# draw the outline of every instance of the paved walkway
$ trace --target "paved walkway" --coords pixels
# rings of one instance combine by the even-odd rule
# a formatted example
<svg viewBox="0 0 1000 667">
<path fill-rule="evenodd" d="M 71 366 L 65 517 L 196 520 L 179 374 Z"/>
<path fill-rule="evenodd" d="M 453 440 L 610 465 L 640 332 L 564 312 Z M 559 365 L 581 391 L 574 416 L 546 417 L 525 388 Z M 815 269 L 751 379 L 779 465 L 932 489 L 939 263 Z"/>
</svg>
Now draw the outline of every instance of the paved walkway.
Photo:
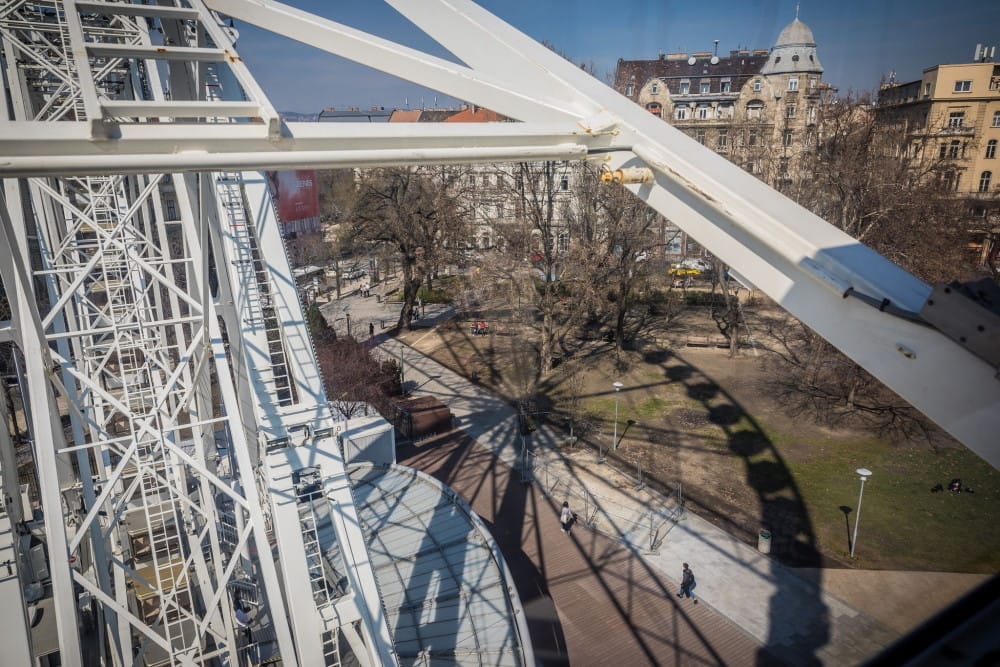
<svg viewBox="0 0 1000 667">
<path fill-rule="evenodd" d="M 852 607 L 824 589 L 825 570 L 788 568 L 689 512 L 678 522 L 674 500 L 632 488 L 635 482 L 598 463 L 593 453 L 557 447 L 556 436 L 542 428 L 526 441 L 518 435 L 515 410 L 503 400 L 381 331 L 381 320 L 392 326 L 400 306 L 357 297 L 350 300 L 354 323 L 373 321 L 380 351 L 402 361 L 406 386 L 413 395 L 434 395 L 449 406 L 468 439 L 410 449 L 406 463 L 433 473 L 458 490 L 491 525 L 512 567 L 524 603 L 532 619 L 536 652 L 551 665 L 569 657 L 573 664 L 690 664 L 859 664 L 892 642 L 900 632 Z M 594 529 L 577 528 L 571 541 L 558 531 L 557 506 L 566 497 Z M 699 606 L 673 597 L 682 565 L 689 561 L 698 578 Z M 451 316 L 448 308 L 428 305 L 419 324 L 428 326 Z M 341 304 L 330 304 L 328 319 L 337 327 Z M 899 577 L 920 586 L 922 573 L 895 573 Z M 530 474 L 524 473 L 525 450 L 532 452 Z"/>
</svg>

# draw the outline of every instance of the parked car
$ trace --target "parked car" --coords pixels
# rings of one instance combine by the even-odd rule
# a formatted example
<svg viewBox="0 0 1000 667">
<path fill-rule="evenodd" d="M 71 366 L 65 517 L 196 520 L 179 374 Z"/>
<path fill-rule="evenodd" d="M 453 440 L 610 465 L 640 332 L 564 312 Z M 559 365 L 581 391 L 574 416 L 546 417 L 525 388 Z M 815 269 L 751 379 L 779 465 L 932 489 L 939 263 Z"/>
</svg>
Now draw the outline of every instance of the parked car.
<svg viewBox="0 0 1000 667">
<path fill-rule="evenodd" d="M 675 264 L 668 269 L 668 274 L 675 277 L 696 276 L 701 275 L 702 271 L 697 268 L 687 266 L 677 265 Z"/>
</svg>

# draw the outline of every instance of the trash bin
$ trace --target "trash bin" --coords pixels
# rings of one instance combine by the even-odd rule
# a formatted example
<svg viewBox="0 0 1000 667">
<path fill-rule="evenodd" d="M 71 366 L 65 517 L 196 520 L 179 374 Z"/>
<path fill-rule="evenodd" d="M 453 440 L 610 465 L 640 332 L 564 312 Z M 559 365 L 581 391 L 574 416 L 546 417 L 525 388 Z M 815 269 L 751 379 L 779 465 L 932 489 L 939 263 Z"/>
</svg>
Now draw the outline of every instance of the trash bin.
<svg viewBox="0 0 1000 667">
<path fill-rule="evenodd" d="M 771 549 L 771 533 L 766 530 L 760 530 L 758 536 L 758 551 L 764 554 L 769 554 Z"/>
</svg>

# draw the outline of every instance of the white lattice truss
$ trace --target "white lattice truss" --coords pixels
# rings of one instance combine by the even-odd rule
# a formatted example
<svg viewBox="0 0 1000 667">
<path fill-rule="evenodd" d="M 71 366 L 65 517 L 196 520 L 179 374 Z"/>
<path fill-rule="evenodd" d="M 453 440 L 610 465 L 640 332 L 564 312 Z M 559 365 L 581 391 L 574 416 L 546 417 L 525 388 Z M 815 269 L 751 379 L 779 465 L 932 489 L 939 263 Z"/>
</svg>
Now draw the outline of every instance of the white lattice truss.
<svg viewBox="0 0 1000 667">
<path fill-rule="evenodd" d="M 1000 388 L 992 367 L 931 329 L 842 296 L 846 286 L 917 313 L 931 290 L 924 284 L 466 0 L 388 0 L 465 64 L 443 60 L 277 3 L 258 0 L 164 0 L 158 5 L 81 0 L 7 0 L 0 8 L 0 33 L 8 92 L 0 125 L 2 193 L 2 276 L 14 315 L 6 334 L 23 354 L 31 430 L 42 496 L 63 663 L 81 663 L 75 586 L 97 599 L 113 665 L 161 653 L 170 664 L 236 663 L 241 649 L 230 592 L 237 589 L 268 609 L 284 664 L 321 664 L 340 627 L 365 664 L 396 663 L 342 461 L 326 462 L 324 491 L 336 509 L 336 526 L 350 579 L 347 596 L 318 595 L 295 505 L 285 450 L 330 440 L 333 426 L 266 188 L 254 169 L 585 159 L 599 160 L 609 168 L 646 167 L 654 180 L 628 188 L 994 465 L 999 462 Z M 523 122 L 484 125 L 283 123 L 237 54 L 232 31 L 215 11 L 499 112 Z M 60 523 L 61 488 L 79 477 L 84 507 Z M 65 433 L 58 415 L 64 405 L 70 412 L 70 430 Z M 221 438 L 233 456 L 218 460 L 216 440 Z M 270 559 L 269 535 L 276 535 L 279 559 Z M 290 534 L 277 515 L 295 517 Z"/>
</svg>

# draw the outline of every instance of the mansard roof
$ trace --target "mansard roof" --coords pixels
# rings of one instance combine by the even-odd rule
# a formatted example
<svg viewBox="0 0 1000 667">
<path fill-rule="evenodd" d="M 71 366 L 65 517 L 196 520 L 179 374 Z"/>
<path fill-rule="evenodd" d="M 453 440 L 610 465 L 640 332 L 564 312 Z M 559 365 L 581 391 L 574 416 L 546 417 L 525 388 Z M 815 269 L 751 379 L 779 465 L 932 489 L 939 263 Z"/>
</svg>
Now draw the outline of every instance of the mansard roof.
<svg viewBox="0 0 1000 667">
<path fill-rule="evenodd" d="M 768 56 L 768 50 L 733 50 L 728 57 L 719 57 L 714 65 L 712 53 L 680 54 L 664 54 L 654 60 L 627 60 L 619 59 L 616 70 L 615 88 L 622 93 L 630 82 L 634 85 L 632 99 L 637 97 L 639 89 L 651 79 L 656 78 L 664 80 L 672 93 L 676 91 L 677 85 L 682 79 L 696 80 L 704 78 L 731 78 L 733 91 L 737 90 L 751 77 L 759 73 Z"/>
</svg>

